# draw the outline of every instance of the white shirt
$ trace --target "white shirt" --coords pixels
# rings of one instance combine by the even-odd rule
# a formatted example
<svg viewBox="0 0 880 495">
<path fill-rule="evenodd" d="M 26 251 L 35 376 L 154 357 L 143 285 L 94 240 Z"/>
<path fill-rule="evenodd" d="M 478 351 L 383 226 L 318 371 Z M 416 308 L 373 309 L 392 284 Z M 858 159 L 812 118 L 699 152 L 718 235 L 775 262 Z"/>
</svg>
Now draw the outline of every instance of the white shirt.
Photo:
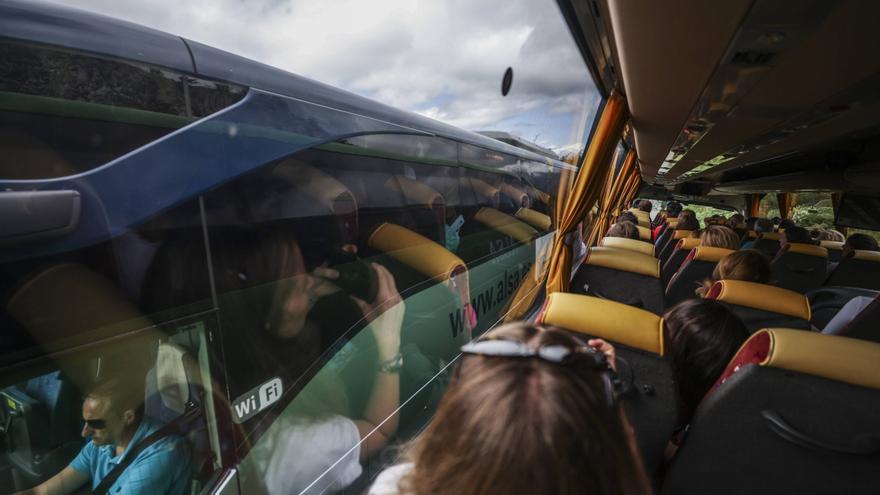
<svg viewBox="0 0 880 495">
<path fill-rule="evenodd" d="M 392 466 L 381 472 L 369 490 L 368 495 L 397 495 L 399 492 L 398 485 L 401 479 L 409 473 L 413 467 L 413 463 L 405 463 Z"/>
</svg>

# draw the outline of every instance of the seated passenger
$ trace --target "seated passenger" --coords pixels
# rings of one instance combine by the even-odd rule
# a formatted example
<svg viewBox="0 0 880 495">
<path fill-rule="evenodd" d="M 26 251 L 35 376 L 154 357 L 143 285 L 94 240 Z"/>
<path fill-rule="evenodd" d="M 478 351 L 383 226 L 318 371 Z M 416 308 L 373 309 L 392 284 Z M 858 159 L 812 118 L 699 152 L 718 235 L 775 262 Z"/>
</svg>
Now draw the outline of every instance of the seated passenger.
<svg viewBox="0 0 880 495">
<path fill-rule="evenodd" d="M 783 219 L 779 221 L 777 229 L 778 230 L 784 231 L 792 227 L 796 227 L 796 223 L 793 220 L 789 219 Z"/>
<path fill-rule="evenodd" d="M 769 260 L 762 252 L 754 250 L 740 250 L 728 255 L 719 261 L 714 270 L 712 276 L 704 281 L 702 286 L 696 289 L 696 294 L 703 298 L 716 281 L 723 280 L 738 280 L 766 284 L 770 282 L 772 272 Z"/>
<path fill-rule="evenodd" d="M 845 242 L 846 238 L 842 233 L 834 229 L 819 229 L 818 235 L 813 238 L 817 241 L 821 241 L 824 240 L 836 242 Z"/>
<path fill-rule="evenodd" d="M 652 210 L 653 206 L 652 202 L 650 200 L 644 199 L 638 202 L 638 209 L 649 214 L 649 220 L 650 218 L 650 214 Z"/>
<path fill-rule="evenodd" d="M 628 211 L 625 211 L 618 216 L 616 220 L 617 223 L 624 222 L 630 222 L 638 226 L 638 218 L 632 213 Z"/>
<path fill-rule="evenodd" d="M 727 219 L 726 224 L 730 229 L 736 229 L 740 225 L 745 223 L 745 218 L 742 214 L 736 213 L 733 214 Z"/>
<path fill-rule="evenodd" d="M 739 249 L 740 239 L 732 229 L 721 225 L 711 225 L 703 230 L 700 235 L 700 245 L 706 247 L 716 247 L 734 250 Z"/>
<path fill-rule="evenodd" d="M 57 495 L 74 493 L 88 483 L 92 491 L 102 485 L 102 481 L 112 473 L 116 477 L 104 493 L 139 494 L 181 494 L 188 493 L 192 469 L 192 461 L 185 440 L 175 435 L 165 435 L 147 444 L 129 461 L 130 452 L 163 426 L 143 416 L 143 385 L 112 378 L 97 384 L 87 395 L 82 406 L 83 421 L 82 436 L 91 439 L 68 466 L 48 480 L 32 489 L 19 492 L 20 494 Z M 124 466 L 117 476 L 114 469 L 118 466 Z"/>
<path fill-rule="evenodd" d="M 690 210 L 685 210 L 680 217 L 675 230 L 680 230 L 691 231 L 696 232 L 700 230 L 699 223 L 694 213 Z M 691 212 L 690 214 L 686 214 L 686 212 Z"/>
<path fill-rule="evenodd" d="M 411 445 L 403 456 L 404 462 L 382 472 L 368 493 L 375 495 L 404 493 L 419 495 L 443 493 L 468 494 L 498 493 L 589 494 L 648 494 L 650 490 L 625 415 L 615 397 L 608 367 L 613 361 L 613 347 L 598 338 L 587 342 L 559 329 L 522 323 L 512 323 L 490 331 L 481 339 L 462 347 L 463 356 L 432 422 Z"/>
<path fill-rule="evenodd" d="M 771 220 L 764 218 L 760 218 L 755 221 L 754 226 L 754 231 L 759 234 L 773 232 L 774 226 Z M 742 249 L 751 249 L 755 242 L 755 238 L 742 245 Z"/>
<path fill-rule="evenodd" d="M 669 201 L 666 206 L 666 216 L 663 218 L 678 218 L 682 210 L 682 204 L 676 201 Z M 658 223 L 655 227 L 652 233 L 652 238 L 657 239 L 663 229 L 664 223 Z"/>
<path fill-rule="evenodd" d="M 639 240 L 640 238 L 639 232 L 637 227 L 634 223 L 626 221 L 615 223 L 608 231 L 605 237 L 619 237 Z"/>
<path fill-rule="evenodd" d="M 848 237 L 843 246 L 842 257 L 845 259 L 855 250 L 880 251 L 877 240 L 867 234 L 855 233 Z"/>
<path fill-rule="evenodd" d="M 787 245 L 791 243 L 802 244 L 809 244 L 813 245 L 817 243 L 810 236 L 808 231 L 802 227 L 794 226 L 790 226 L 783 231 L 780 235 L 780 249 L 779 254 L 783 253 Z"/>
</svg>

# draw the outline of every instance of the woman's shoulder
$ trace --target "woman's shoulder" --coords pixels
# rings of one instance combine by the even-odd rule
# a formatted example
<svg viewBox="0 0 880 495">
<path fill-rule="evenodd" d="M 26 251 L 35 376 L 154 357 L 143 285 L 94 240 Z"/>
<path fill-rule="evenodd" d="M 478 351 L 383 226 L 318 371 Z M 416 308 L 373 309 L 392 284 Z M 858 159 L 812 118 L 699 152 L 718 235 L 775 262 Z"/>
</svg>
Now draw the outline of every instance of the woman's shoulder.
<svg viewBox="0 0 880 495">
<path fill-rule="evenodd" d="M 397 495 L 399 492 L 398 486 L 401 479 L 411 471 L 413 467 L 413 463 L 404 463 L 392 466 L 381 472 L 369 490 L 368 495 Z"/>
</svg>

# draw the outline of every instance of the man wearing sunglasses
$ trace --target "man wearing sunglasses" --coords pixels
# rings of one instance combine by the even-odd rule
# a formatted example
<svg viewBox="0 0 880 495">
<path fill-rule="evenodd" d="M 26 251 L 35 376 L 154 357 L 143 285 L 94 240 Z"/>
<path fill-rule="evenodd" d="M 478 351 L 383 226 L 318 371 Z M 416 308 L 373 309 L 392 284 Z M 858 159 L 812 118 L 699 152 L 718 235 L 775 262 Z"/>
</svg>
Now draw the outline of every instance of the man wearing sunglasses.
<svg viewBox="0 0 880 495">
<path fill-rule="evenodd" d="M 143 416 L 143 388 L 117 379 L 110 379 L 96 385 L 84 400 L 82 411 L 83 424 L 81 436 L 90 439 L 71 463 L 59 473 L 43 483 L 19 494 L 62 495 L 73 493 L 88 483 L 94 491 L 112 471 L 132 453 L 133 448 L 162 426 Z M 113 494 L 175 494 L 184 493 L 188 487 L 191 474 L 191 458 L 185 441 L 176 435 L 163 436 L 139 451 L 104 493 Z"/>
</svg>

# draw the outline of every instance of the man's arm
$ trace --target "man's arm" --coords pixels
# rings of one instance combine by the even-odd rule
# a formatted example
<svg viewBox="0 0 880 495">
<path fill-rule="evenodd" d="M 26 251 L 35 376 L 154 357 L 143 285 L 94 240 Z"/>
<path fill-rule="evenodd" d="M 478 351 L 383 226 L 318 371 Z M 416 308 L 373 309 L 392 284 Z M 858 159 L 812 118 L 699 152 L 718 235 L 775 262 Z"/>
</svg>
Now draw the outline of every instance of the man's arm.
<svg viewBox="0 0 880 495">
<path fill-rule="evenodd" d="M 89 475 L 81 472 L 69 466 L 68 466 L 50 479 L 35 487 L 18 493 L 17 495 L 67 495 L 72 493 L 81 487 L 90 480 Z"/>
</svg>

